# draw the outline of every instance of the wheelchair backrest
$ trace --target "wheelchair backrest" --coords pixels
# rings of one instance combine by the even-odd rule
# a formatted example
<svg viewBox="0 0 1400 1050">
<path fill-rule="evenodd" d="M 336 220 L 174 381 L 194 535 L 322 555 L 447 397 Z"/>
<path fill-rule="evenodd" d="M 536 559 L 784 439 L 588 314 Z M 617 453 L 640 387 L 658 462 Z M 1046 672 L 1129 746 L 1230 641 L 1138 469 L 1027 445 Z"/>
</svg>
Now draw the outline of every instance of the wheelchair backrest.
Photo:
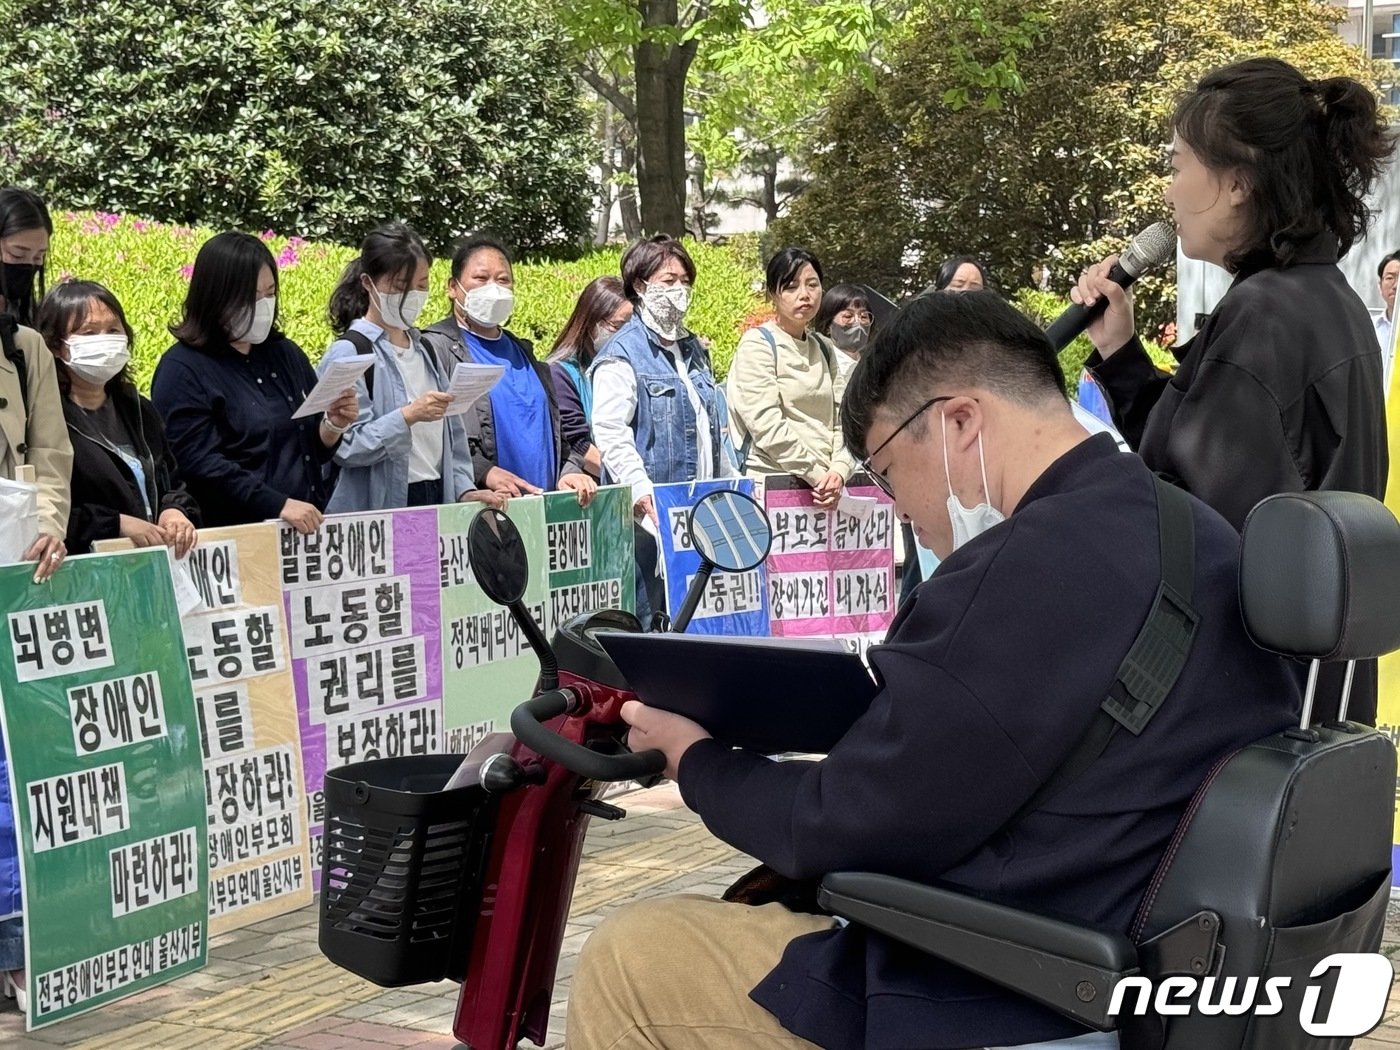
<svg viewBox="0 0 1400 1050">
<path fill-rule="evenodd" d="M 1374 729 L 1344 722 L 1311 728 L 1305 725 L 1263 739 L 1221 760 L 1196 793 L 1142 902 L 1133 933 L 1146 975 L 1235 978 L 1235 1002 L 1248 994 L 1247 980 L 1256 977 L 1254 1001 L 1265 1003 L 1265 983 L 1272 978 L 1288 978 L 1283 1010 L 1266 1016 L 1251 1010 L 1232 1016 L 1190 1014 L 1152 1021 L 1158 1038 L 1144 1040 L 1129 1027 L 1123 1045 L 1160 1045 L 1172 1050 L 1201 1047 L 1283 1049 L 1342 1047 L 1350 1042 L 1308 1036 L 1299 1024 L 1305 987 L 1316 964 L 1333 953 L 1378 950 L 1389 898 L 1396 767 L 1395 747 Z M 1300 493 L 1272 497 L 1256 507 L 1245 524 L 1240 577 L 1242 614 L 1250 634 L 1263 648 L 1315 663 L 1322 660 L 1371 659 L 1400 647 L 1400 525 L 1378 501 L 1350 493 Z"/>
</svg>

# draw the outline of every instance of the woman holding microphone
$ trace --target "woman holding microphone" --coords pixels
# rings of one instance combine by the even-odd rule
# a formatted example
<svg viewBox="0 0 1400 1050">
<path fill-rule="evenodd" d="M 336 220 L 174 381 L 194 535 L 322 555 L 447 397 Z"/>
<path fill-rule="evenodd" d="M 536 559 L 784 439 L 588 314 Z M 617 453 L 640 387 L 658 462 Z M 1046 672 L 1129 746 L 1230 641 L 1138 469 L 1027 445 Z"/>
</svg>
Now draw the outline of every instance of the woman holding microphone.
<svg viewBox="0 0 1400 1050">
<path fill-rule="evenodd" d="M 1107 396 L 1120 430 L 1147 463 L 1216 509 L 1238 529 L 1254 505 L 1274 492 L 1333 489 L 1383 495 L 1387 466 L 1381 363 L 1368 313 L 1335 264 L 1370 225 L 1365 196 L 1394 147 L 1371 90 L 1348 77 L 1312 81 L 1280 59 L 1249 59 L 1210 73 L 1180 101 L 1173 116 L 1172 180 L 1167 192 L 1184 255 L 1218 265 L 1234 275 L 1234 283 L 1191 341 L 1173 349 L 1181 364 L 1171 377 L 1155 369 L 1135 334 L 1131 298 L 1106 276 L 1113 258 L 1089 269 L 1072 292 L 1073 301 L 1090 305 L 1104 298 L 1108 307 L 1087 328 L 1096 350 L 1087 364 Z M 1375 673 L 1373 664 L 1358 670 L 1349 713 L 1358 720 L 1375 721 Z M 1341 688 L 1318 688 L 1319 717 L 1336 710 Z"/>
</svg>

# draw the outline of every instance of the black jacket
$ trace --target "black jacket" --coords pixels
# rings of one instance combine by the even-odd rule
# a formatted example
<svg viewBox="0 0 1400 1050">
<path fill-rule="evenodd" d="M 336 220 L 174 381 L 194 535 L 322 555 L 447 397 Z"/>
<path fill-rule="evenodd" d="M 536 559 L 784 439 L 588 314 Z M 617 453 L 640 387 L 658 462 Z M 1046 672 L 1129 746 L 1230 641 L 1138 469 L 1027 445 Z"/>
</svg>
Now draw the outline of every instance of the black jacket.
<svg viewBox="0 0 1400 1050">
<path fill-rule="evenodd" d="M 1237 597 L 1239 538 L 1224 520 L 1201 503 L 1194 503 L 1196 642 L 1177 684 L 1140 737 L 1120 732 L 1085 772 L 1016 824 L 1007 822 L 1055 772 L 1094 717 L 1154 600 L 1161 574 L 1156 506 L 1152 477 L 1138 457 L 1121 454 L 1109 435 L 1098 435 L 1067 452 L 1035 481 L 1009 519 L 954 551 L 901 608 L 885 643 L 869 651 L 881 687 L 868 710 L 822 762 L 776 762 L 705 739 L 686 750 L 677 773 L 682 796 L 717 836 L 791 878 L 813 878 L 841 870 L 878 872 L 926 883 L 938 880 L 1005 903 L 1125 933 L 1193 792 L 1219 757 L 1289 725 L 1300 706 L 1300 669 L 1253 646 L 1245 634 Z M 876 1050 L 1005 1046 L 1082 1034 L 1084 1029 L 1023 998 L 854 925 L 791 940 L 779 964 L 751 994 L 789 1030 L 824 1047 Z"/>
<path fill-rule="evenodd" d="M 316 375 L 303 351 L 289 339 L 274 333 L 267 342 L 253 346 L 247 356 L 225 347 L 205 351 L 177 342 L 159 360 L 152 381 L 151 399 L 165 422 L 167 437 L 183 476 L 210 526 L 229 526 L 277 518 L 289 497 L 325 508 L 333 487 L 327 470 L 334 451 L 319 438 L 319 416 L 291 418 L 316 383 Z"/>
<path fill-rule="evenodd" d="M 1324 233 L 1307 244 L 1293 267 L 1242 271 L 1194 338 L 1175 350 L 1181 365 L 1170 378 L 1154 368 L 1137 339 L 1105 361 L 1095 353 L 1087 363 L 1107 396 L 1120 431 L 1151 469 L 1178 483 L 1218 511 L 1239 530 L 1252 507 L 1269 495 L 1285 491 L 1342 490 L 1383 498 L 1389 469 L 1381 359 L 1369 313 L 1336 266 L 1338 249 L 1336 238 Z M 1376 668 L 1369 660 L 1358 666 L 1348 717 L 1374 724 L 1376 709 Z M 1317 716 L 1324 720 L 1337 710 L 1342 669 L 1329 667 L 1319 687 Z"/>
<path fill-rule="evenodd" d="M 1175 350 L 1181 365 L 1171 378 L 1154 368 L 1137 340 L 1105 361 L 1093 354 L 1088 364 L 1109 399 L 1119 429 L 1151 469 L 1180 483 L 1240 529 L 1249 510 L 1266 496 L 1284 491 L 1346 490 L 1383 498 L 1388 462 L 1381 360 L 1369 313 L 1337 267 L 1337 241 L 1324 234 L 1309 243 L 1294 266 L 1242 272 L 1194 338 Z"/>
<path fill-rule="evenodd" d="M 155 517 L 149 517 L 135 475 L 108 442 L 98 434 L 84 410 L 64 396 L 63 408 L 74 453 L 71 487 L 73 501 L 65 544 L 72 553 L 87 553 L 95 540 L 118 537 L 120 515 L 125 514 L 139 519 L 157 521 L 161 513 L 172 508 L 181 511 L 197 526 L 202 524 L 198 505 L 180 479 L 175 459 L 166 442 L 163 424 L 152 403 L 131 387 L 107 395 L 136 444 L 136 454 L 144 461 L 146 496 Z"/>
<path fill-rule="evenodd" d="M 469 446 L 471 450 L 474 474 L 478 484 L 484 484 L 487 471 L 498 464 L 494 412 L 489 394 L 477 400 L 465 417 Z M 565 442 L 562 435 L 560 414 L 550 367 L 534 358 L 533 344 L 503 329 L 506 335 L 515 340 L 530 358 L 547 400 L 550 422 L 556 445 L 555 461 L 559 466 L 558 474 L 586 473 L 582 455 Z M 456 362 L 473 363 L 455 316 L 450 316 L 423 330 L 422 334 L 424 341 L 438 357 L 449 376 Z"/>
</svg>

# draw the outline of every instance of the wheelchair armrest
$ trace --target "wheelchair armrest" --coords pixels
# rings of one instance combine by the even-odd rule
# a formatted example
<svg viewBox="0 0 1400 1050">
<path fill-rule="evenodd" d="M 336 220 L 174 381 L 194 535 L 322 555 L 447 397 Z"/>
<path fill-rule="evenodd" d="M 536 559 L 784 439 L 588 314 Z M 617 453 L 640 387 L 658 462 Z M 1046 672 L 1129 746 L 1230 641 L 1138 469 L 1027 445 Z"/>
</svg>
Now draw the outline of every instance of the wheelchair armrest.
<svg viewBox="0 0 1400 1050">
<path fill-rule="evenodd" d="M 1116 1019 L 1106 1016 L 1114 987 L 1121 979 L 1139 973 L 1138 953 L 1132 942 L 1123 934 L 1098 931 L 948 890 L 877 874 L 836 872 L 823 879 L 818 900 L 822 908 L 1001 985 L 1099 1031 L 1116 1029 Z"/>
</svg>

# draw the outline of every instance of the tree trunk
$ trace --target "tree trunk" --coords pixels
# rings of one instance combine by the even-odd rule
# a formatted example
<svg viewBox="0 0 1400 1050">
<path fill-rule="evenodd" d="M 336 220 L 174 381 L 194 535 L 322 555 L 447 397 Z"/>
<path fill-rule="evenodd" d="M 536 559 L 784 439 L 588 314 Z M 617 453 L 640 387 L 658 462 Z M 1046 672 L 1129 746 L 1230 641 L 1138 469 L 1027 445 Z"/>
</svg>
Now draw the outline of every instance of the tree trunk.
<svg viewBox="0 0 1400 1050">
<path fill-rule="evenodd" d="M 642 232 L 642 224 L 639 212 L 637 195 L 635 183 L 629 180 L 618 186 L 618 202 L 620 218 L 625 239 L 630 242 L 640 239 Z M 625 175 L 635 175 L 637 168 L 637 154 L 635 145 L 628 141 L 624 141 L 620 150 L 618 171 Z"/>
<path fill-rule="evenodd" d="M 706 181 L 707 177 L 707 168 L 704 154 L 698 151 L 694 154 L 690 171 L 691 181 L 690 208 L 692 236 L 702 242 L 708 237 Z"/>
<path fill-rule="evenodd" d="M 685 231 L 686 176 L 685 155 L 684 91 L 687 70 L 695 54 L 696 40 L 676 46 L 665 46 L 646 39 L 634 49 L 636 87 L 638 151 L 638 188 L 641 204 L 641 222 L 645 234 L 665 233 L 680 237 Z M 645 28 L 676 27 L 679 21 L 678 0 L 637 0 Z"/>
<path fill-rule="evenodd" d="M 597 246 L 606 244 L 609 238 L 613 206 L 614 188 L 611 184 L 615 146 L 612 115 L 612 107 L 605 102 L 601 107 L 600 130 L 601 144 L 598 217 L 595 225 L 594 242 Z"/>
<path fill-rule="evenodd" d="M 764 168 L 762 174 L 762 205 L 766 220 L 766 226 L 771 227 L 779 217 L 779 205 L 777 191 L 777 179 L 778 157 L 777 153 L 770 153 L 764 159 Z"/>
</svg>

